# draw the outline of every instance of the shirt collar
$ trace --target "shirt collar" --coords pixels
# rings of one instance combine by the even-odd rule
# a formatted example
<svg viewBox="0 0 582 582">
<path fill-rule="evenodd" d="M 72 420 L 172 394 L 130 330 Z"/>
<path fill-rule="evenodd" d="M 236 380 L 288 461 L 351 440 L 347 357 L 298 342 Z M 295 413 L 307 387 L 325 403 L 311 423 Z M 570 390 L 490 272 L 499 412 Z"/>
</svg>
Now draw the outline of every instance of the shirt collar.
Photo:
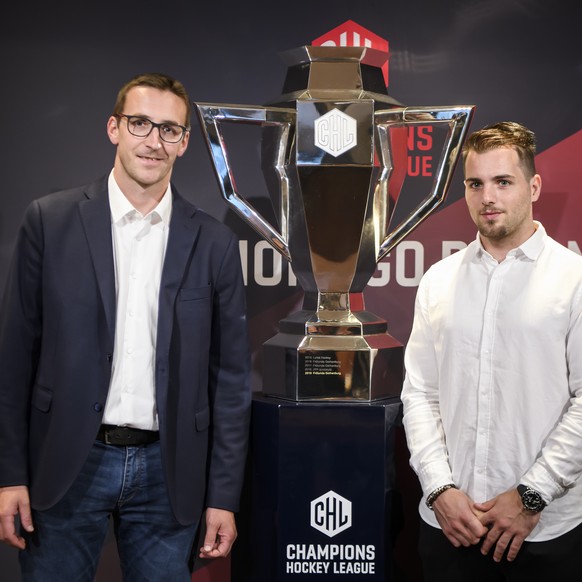
<svg viewBox="0 0 582 582">
<path fill-rule="evenodd" d="M 141 217 L 141 213 L 133 206 L 122 192 L 116 181 L 112 170 L 109 176 L 108 182 L 109 202 L 111 213 L 112 223 L 116 223 L 120 221 L 124 218 L 134 213 Z M 158 205 L 147 215 L 151 215 L 151 222 L 154 224 L 161 222 L 168 225 L 170 219 L 172 207 L 172 195 L 170 183 Z"/>
<path fill-rule="evenodd" d="M 534 261 L 538 258 L 544 247 L 547 237 L 546 231 L 542 224 L 538 221 L 534 220 L 535 231 L 532 236 L 527 239 L 522 245 L 508 252 L 506 256 L 524 256 Z M 477 248 L 476 253 L 476 257 L 479 258 L 485 253 L 487 253 L 482 244 L 479 233 L 476 234 L 476 242 Z"/>
</svg>

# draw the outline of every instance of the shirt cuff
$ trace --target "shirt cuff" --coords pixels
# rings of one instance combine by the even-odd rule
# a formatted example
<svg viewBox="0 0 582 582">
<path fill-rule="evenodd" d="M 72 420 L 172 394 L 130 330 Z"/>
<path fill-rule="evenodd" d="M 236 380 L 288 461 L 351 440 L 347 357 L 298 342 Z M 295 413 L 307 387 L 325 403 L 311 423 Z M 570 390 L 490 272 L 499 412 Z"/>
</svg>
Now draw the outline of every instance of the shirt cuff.
<svg viewBox="0 0 582 582">
<path fill-rule="evenodd" d="M 558 482 L 555 479 L 544 467 L 538 464 L 534 464 L 530 470 L 523 476 L 520 482 L 527 485 L 533 489 L 539 492 L 546 504 L 548 504 L 553 500 L 564 495 L 568 489 Z"/>
</svg>

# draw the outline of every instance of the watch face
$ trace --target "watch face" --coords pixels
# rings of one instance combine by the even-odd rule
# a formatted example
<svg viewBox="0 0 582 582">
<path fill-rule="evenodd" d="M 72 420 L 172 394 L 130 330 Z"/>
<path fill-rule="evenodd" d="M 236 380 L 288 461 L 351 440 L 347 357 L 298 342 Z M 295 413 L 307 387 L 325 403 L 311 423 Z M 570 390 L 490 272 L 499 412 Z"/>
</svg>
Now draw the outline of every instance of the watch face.
<svg viewBox="0 0 582 582">
<path fill-rule="evenodd" d="M 539 512 L 545 507 L 545 503 L 540 495 L 537 491 L 527 488 L 521 495 L 522 502 L 525 508 L 530 511 Z"/>
</svg>

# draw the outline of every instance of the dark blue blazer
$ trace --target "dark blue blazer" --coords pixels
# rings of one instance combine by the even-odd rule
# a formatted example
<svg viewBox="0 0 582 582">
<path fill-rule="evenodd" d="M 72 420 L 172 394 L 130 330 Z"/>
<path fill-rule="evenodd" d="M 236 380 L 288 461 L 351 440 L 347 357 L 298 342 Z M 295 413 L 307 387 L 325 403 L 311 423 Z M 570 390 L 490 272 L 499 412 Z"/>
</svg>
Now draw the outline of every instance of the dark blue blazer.
<svg viewBox="0 0 582 582">
<path fill-rule="evenodd" d="M 36 200 L 28 207 L 18 239 L 0 312 L 0 486 L 28 484 L 33 508 L 44 509 L 56 504 L 76 477 L 88 454 L 101 422 L 110 381 L 115 327 L 116 299 L 110 212 L 106 177 L 88 186 L 55 193 Z M 175 516 L 183 525 L 197 521 L 205 505 L 237 511 L 247 448 L 251 396 L 249 384 L 249 348 L 238 240 L 228 228 L 182 198 L 173 187 L 173 207 L 160 291 L 155 371 L 156 395 L 165 476 Z"/>
</svg>

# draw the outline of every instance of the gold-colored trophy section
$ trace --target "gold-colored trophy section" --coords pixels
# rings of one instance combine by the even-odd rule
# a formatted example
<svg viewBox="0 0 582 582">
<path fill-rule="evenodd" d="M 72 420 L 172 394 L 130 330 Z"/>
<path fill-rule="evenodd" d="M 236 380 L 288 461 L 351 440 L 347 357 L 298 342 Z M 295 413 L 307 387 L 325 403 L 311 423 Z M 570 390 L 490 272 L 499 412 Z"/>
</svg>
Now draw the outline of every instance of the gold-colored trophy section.
<svg viewBox="0 0 582 582">
<path fill-rule="evenodd" d="M 263 345 L 263 394 L 296 401 L 343 401 L 368 402 L 400 395 L 403 378 L 403 345 L 389 334 L 387 322 L 365 309 L 363 293 L 380 260 L 444 201 L 473 111 L 474 106 L 404 107 L 387 94 L 381 69 L 388 55 L 365 47 L 304 47 L 287 52 L 284 57 L 289 66 L 280 100 L 267 106 L 228 105 L 199 103 L 197 109 L 223 197 L 238 214 L 289 261 L 304 292 L 303 308 L 279 322 L 279 332 Z M 233 123 L 258 125 L 262 127 L 261 164 L 278 223 L 273 227 L 247 200 L 237 189 L 224 135 L 224 125 Z M 399 223 L 393 226 L 396 205 L 402 193 L 407 167 L 407 133 L 413 126 L 432 126 L 446 130 L 440 158 L 429 191 Z"/>
</svg>

